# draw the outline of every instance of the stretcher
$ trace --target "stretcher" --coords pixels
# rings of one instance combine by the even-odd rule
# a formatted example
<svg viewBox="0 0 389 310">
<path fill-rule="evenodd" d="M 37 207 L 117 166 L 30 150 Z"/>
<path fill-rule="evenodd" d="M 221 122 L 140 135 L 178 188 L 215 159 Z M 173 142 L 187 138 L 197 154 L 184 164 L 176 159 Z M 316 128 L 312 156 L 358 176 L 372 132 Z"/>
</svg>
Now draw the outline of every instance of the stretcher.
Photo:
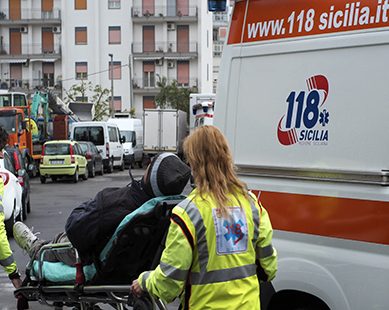
<svg viewBox="0 0 389 310">
<path fill-rule="evenodd" d="M 70 307 L 77 309 L 95 310 L 100 309 L 99 304 L 106 304 L 115 309 L 152 309 L 166 309 L 166 305 L 160 300 L 156 300 L 147 295 L 136 299 L 130 292 L 130 286 L 132 282 L 141 272 L 154 269 L 158 265 L 163 249 L 173 207 L 184 199 L 184 196 L 166 196 L 152 199 L 124 218 L 104 248 L 92 264 L 84 266 L 78 260 L 74 267 L 67 265 L 62 262 L 51 262 L 45 261 L 45 254 L 49 251 L 65 251 L 73 248 L 70 243 L 52 244 L 44 245 L 39 251 L 36 259 L 31 259 L 26 268 L 26 277 L 21 288 L 15 290 L 14 295 L 19 296 L 21 295 L 29 301 L 37 301 L 43 304 L 59 309 Z"/>
</svg>

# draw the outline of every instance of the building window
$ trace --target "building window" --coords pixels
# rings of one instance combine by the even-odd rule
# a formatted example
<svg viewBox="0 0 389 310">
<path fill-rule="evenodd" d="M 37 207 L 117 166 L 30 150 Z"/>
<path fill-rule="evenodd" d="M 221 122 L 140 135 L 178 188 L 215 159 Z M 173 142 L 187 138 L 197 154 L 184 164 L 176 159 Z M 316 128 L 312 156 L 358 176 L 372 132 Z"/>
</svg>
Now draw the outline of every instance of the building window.
<svg viewBox="0 0 389 310">
<path fill-rule="evenodd" d="M 122 108 L 122 97 L 120 96 L 114 96 L 113 99 L 113 107 L 115 112 L 121 112 Z"/>
<path fill-rule="evenodd" d="M 180 87 L 181 86 L 189 86 L 189 61 L 177 61 L 177 81 Z"/>
<path fill-rule="evenodd" d="M 75 27 L 75 44 L 78 45 L 83 45 L 87 44 L 87 27 Z"/>
<path fill-rule="evenodd" d="M 121 1 L 119 0 L 108 0 L 108 9 L 120 9 L 121 7 Z"/>
<path fill-rule="evenodd" d="M 148 26 L 143 26 L 143 52 L 154 52 L 155 50 L 155 30 L 154 26 Z"/>
<path fill-rule="evenodd" d="M 143 87 L 155 87 L 155 64 L 153 61 L 149 62 L 150 61 L 147 61 L 143 62 Z"/>
<path fill-rule="evenodd" d="M 86 10 L 87 8 L 87 0 L 75 0 L 75 10 Z"/>
<path fill-rule="evenodd" d="M 155 97 L 153 96 L 144 96 L 143 99 L 143 109 L 155 109 L 156 107 L 155 101 Z"/>
<path fill-rule="evenodd" d="M 17 64 L 11 63 L 10 66 L 10 86 L 13 87 L 22 87 L 22 64 Z"/>
<path fill-rule="evenodd" d="M 109 44 L 121 44 L 121 27 L 119 26 L 110 26 L 109 29 Z"/>
<path fill-rule="evenodd" d="M 43 81 L 43 86 L 48 87 L 54 87 L 54 63 L 50 62 L 51 63 L 45 62 L 42 63 Z"/>
<path fill-rule="evenodd" d="M 75 67 L 76 65 L 76 79 L 87 79 L 88 72 L 87 67 L 87 62 L 76 62 Z"/>
<path fill-rule="evenodd" d="M 119 61 L 114 61 L 113 64 L 113 79 L 115 80 L 120 80 L 121 78 L 121 62 Z M 112 72 L 111 63 L 110 61 L 108 65 L 109 69 L 109 80 L 111 80 L 112 79 L 111 74 Z"/>
<path fill-rule="evenodd" d="M 178 26 L 177 27 L 177 52 L 184 53 L 189 52 L 189 26 L 187 25 L 180 25 Z"/>
</svg>

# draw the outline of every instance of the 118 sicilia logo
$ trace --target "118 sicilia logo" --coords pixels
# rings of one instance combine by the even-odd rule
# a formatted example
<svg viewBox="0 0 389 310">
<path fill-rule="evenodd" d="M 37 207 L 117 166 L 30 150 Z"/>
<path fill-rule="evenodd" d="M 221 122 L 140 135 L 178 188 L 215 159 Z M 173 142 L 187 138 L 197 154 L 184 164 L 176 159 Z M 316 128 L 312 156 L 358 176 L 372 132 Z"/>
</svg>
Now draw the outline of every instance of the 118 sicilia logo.
<svg viewBox="0 0 389 310">
<path fill-rule="evenodd" d="M 287 106 L 286 113 L 281 118 L 278 124 L 277 136 L 280 143 L 285 146 L 297 144 L 306 145 L 327 145 L 329 140 L 328 126 L 330 118 L 330 114 L 325 105 L 329 92 L 329 83 L 326 77 L 322 75 L 315 75 L 306 80 L 307 86 L 307 90 L 295 91 L 290 92 L 286 99 Z"/>
</svg>

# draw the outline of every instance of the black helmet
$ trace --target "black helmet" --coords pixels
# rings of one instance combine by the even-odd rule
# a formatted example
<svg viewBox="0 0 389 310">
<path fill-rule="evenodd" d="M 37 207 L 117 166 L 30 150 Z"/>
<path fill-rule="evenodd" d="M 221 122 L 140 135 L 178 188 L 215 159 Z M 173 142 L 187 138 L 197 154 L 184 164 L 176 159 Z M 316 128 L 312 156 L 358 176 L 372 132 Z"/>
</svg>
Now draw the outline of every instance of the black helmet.
<svg viewBox="0 0 389 310">
<path fill-rule="evenodd" d="M 182 192 L 189 180 L 191 173 L 189 166 L 184 163 L 179 157 L 172 153 L 165 152 L 154 156 L 148 169 L 145 182 L 144 182 L 146 191 L 151 195 L 154 196 L 176 195 L 182 193 Z"/>
</svg>

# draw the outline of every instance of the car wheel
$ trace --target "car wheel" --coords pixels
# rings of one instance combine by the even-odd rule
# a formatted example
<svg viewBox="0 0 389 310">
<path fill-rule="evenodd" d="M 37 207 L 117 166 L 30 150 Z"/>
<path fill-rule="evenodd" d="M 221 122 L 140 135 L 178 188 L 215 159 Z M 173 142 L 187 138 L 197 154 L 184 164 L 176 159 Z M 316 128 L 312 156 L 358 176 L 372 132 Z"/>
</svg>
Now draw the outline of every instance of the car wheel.
<svg viewBox="0 0 389 310">
<path fill-rule="evenodd" d="M 89 173 L 89 177 L 94 178 L 96 174 L 95 164 L 93 163 L 92 167 Z"/>
<path fill-rule="evenodd" d="M 57 182 L 58 178 L 57 176 L 51 176 L 52 183 L 53 181 L 54 183 Z"/>
<path fill-rule="evenodd" d="M 31 205 L 30 198 L 27 204 L 27 213 L 30 213 L 31 211 Z"/>
<path fill-rule="evenodd" d="M 82 174 L 82 179 L 85 180 L 89 179 L 88 178 L 89 172 L 87 168 L 88 167 L 85 167 L 85 171 L 83 175 Z"/>
<path fill-rule="evenodd" d="M 109 173 L 112 173 L 113 171 L 113 160 L 111 160 L 110 159 L 109 164 L 107 168 L 107 172 Z"/>
<path fill-rule="evenodd" d="M 40 178 L 40 182 L 43 184 L 47 183 L 46 182 L 46 177 L 41 175 Z"/>
<path fill-rule="evenodd" d="M 73 182 L 76 183 L 78 182 L 79 178 L 78 169 L 76 169 L 74 174 L 73 177 Z"/>
<path fill-rule="evenodd" d="M 15 214 L 15 208 L 14 211 L 12 213 L 10 218 L 4 222 L 6 231 L 7 233 L 8 238 L 13 236 L 13 226 L 15 223 L 16 222 L 14 212 Z"/>
</svg>

